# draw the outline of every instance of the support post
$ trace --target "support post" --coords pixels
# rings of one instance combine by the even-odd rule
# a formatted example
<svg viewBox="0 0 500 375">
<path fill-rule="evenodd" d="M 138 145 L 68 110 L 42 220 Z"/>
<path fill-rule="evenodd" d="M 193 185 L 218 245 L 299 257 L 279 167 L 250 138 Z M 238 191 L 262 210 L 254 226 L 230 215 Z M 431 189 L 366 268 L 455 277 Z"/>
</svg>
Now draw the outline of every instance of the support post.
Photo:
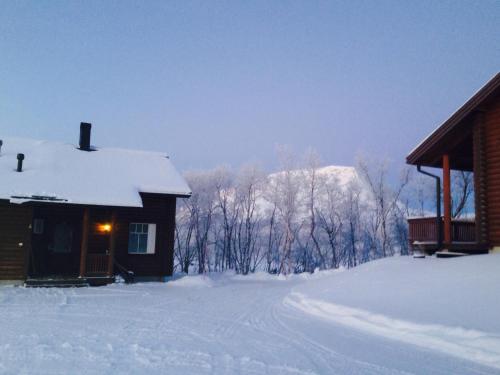
<svg viewBox="0 0 500 375">
<path fill-rule="evenodd" d="M 443 157 L 443 194 L 444 216 L 444 240 L 445 246 L 449 247 L 452 241 L 451 234 L 451 181 L 450 164 L 449 155 L 446 153 Z"/>
<path fill-rule="evenodd" d="M 79 277 L 85 277 L 86 271 L 86 265 L 88 248 L 89 228 L 90 212 L 88 206 L 84 210 L 82 226 L 81 250 L 80 257 L 80 268 Z"/>
<path fill-rule="evenodd" d="M 108 278 L 113 276 L 114 262 L 114 257 L 116 245 L 116 230 L 117 232 L 116 223 L 116 211 L 113 210 L 111 220 L 111 230 L 109 240 L 109 244 L 108 265 L 107 274 Z"/>
</svg>

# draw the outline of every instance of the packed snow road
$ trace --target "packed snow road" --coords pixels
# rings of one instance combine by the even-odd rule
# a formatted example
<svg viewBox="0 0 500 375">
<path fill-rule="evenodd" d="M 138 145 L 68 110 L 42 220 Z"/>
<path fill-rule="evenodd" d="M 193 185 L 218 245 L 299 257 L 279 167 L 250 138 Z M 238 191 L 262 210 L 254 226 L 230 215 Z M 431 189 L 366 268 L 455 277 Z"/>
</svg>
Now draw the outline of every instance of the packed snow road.
<svg viewBox="0 0 500 375">
<path fill-rule="evenodd" d="M 0 374 L 318 374 L 500 374 L 500 329 L 498 319 L 500 304 L 495 290 L 499 283 L 500 256 L 488 256 L 454 260 L 395 258 L 373 262 L 345 272 L 323 272 L 305 277 L 278 278 L 260 274 L 244 277 L 229 274 L 186 277 L 165 284 L 155 283 L 74 289 L 35 289 L 0 287 Z"/>
</svg>

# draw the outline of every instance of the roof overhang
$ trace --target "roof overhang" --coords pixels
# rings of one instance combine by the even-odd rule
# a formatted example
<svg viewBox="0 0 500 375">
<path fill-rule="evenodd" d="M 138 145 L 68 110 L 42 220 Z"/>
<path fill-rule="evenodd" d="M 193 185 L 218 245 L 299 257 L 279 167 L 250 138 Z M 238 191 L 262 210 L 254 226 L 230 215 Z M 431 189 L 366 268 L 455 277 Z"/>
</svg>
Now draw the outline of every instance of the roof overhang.
<svg viewBox="0 0 500 375">
<path fill-rule="evenodd" d="M 408 164 L 432 167 L 441 167 L 442 159 L 443 154 L 450 154 L 451 169 L 468 170 L 472 170 L 472 133 L 475 114 L 483 111 L 488 104 L 496 99 L 500 94 L 500 73 L 498 73 L 484 86 L 445 122 L 432 133 L 407 156 L 406 161 Z"/>
</svg>

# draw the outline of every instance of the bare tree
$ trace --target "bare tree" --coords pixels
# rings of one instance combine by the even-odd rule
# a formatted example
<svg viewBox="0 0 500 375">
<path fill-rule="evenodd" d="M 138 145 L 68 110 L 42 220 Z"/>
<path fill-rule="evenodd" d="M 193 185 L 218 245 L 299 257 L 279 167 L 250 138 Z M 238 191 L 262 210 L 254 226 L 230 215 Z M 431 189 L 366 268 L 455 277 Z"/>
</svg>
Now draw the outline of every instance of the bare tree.
<svg viewBox="0 0 500 375">
<path fill-rule="evenodd" d="M 318 174 L 318 170 L 320 163 L 319 155 L 313 150 L 309 150 L 306 155 L 304 174 L 303 180 L 305 185 L 306 194 L 306 205 L 309 217 L 309 237 L 313 244 L 319 260 L 319 267 L 324 270 L 327 266 L 327 262 L 320 243 L 317 232 L 317 211 L 318 209 L 317 204 L 318 196 L 322 193 L 318 191 L 321 185 L 324 187 L 325 179 L 323 179 Z M 307 246 L 305 248 L 307 251 Z"/>
<path fill-rule="evenodd" d="M 279 269 L 279 273 L 290 273 L 292 269 L 292 248 L 295 241 L 295 236 L 297 232 L 297 218 L 299 191 L 299 177 L 295 169 L 295 159 L 290 149 L 283 147 L 278 150 L 281 167 L 281 171 L 275 175 L 270 181 L 271 184 L 276 184 L 278 195 L 274 198 L 277 198 L 277 208 L 284 226 L 285 233 L 284 235 L 283 252 Z"/>
<path fill-rule="evenodd" d="M 452 218 L 459 218 L 464 212 L 471 203 L 471 197 L 473 197 L 473 175 L 471 172 L 461 171 L 456 171 L 453 173 L 452 202 Z"/>
<path fill-rule="evenodd" d="M 435 215 L 435 190 L 434 181 L 427 176 L 418 173 L 413 176 L 410 173 L 409 185 L 407 190 L 409 197 L 407 198 L 411 201 L 411 205 L 413 208 L 413 215 L 423 217 L 427 215 L 430 210 Z M 428 206 L 429 202 L 430 202 L 434 205 Z"/>
<path fill-rule="evenodd" d="M 208 257 L 209 235 L 212 225 L 212 219 L 216 205 L 215 196 L 215 180 L 213 170 L 206 172 L 195 172 L 187 173 L 185 177 L 194 192 L 188 201 L 187 199 L 187 205 L 194 224 L 194 240 L 197 253 L 198 267 L 198 273 L 203 273 L 207 271 L 209 258 Z"/>
<path fill-rule="evenodd" d="M 221 216 L 222 220 L 221 224 L 223 233 L 221 241 L 217 242 L 221 244 L 220 264 L 220 268 L 222 271 L 226 268 L 231 269 L 234 267 L 234 255 L 232 249 L 232 245 L 235 227 L 238 214 L 238 206 L 235 197 L 235 177 L 228 167 L 220 167 L 215 170 L 215 181 L 216 199 L 217 201 L 216 206 Z"/>
<path fill-rule="evenodd" d="M 341 256 L 340 251 L 342 244 L 341 232 L 342 233 L 344 217 L 341 210 L 341 203 L 344 196 L 348 194 L 346 191 L 339 186 L 338 178 L 334 177 L 324 181 L 324 193 L 321 197 L 320 202 L 316 210 L 319 225 L 326 235 L 327 241 L 329 248 L 329 260 L 326 264 L 326 268 L 339 268 L 341 261 Z M 351 191 L 352 194 L 352 188 L 348 187 Z"/>
<path fill-rule="evenodd" d="M 260 255 L 261 251 L 259 243 L 260 216 L 258 211 L 257 202 L 262 190 L 262 186 L 264 179 L 264 175 L 258 167 L 250 165 L 242 168 L 239 174 L 236 192 L 236 198 L 239 216 L 235 238 L 235 248 L 236 270 L 241 273 L 246 274 L 256 267 L 261 259 Z"/>
<path fill-rule="evenodd" d="M 284 232 L 281 227 L 278 216 L 278 197 L 279 193 L 278 189 L 278 185 L 274 182 L 268 180 L 263 193 L 266 201 L 271 205 L 266 210 L 265 214 L 267 218 L 267 238 L 266 261 L 266 270 L 270 273 L 275 273 L 279 272 L 279 266 L 281 263 L 281 258 L 280 249 L 282 245 L 283 237 Z"/>
<path fill-rule="evenodd" d="M 344 262 L 348 268 L 355 267 L 359 262 L 358 255 L 357 255 L 361 234 L 361 189 L 359 181 L 355 180 L 350 182 L 344 193 L 343 205 L 344 209 L 343 212 L 345 223 L 345 233 Z"/>
<path fill-rule="evenodd" d="M 371 195 L 372 201 L 371 240 L 371 249 L 383 257 L 393 254 L 394 250 L 391 245 L 390 226 L 390 217 L 399 201 L 399 197 L 409 181 L 409 169 L 405 169 L 402 174 L 398 186 L 393 191 L 387 181 L 388 161 L 383 161 L 379 163 L 374 167 L 370 167 L 364 160 L 359 160 L 358 167 Z"/>
<path fill-rule="evenodd" d="M 175 256 L 182 271 L 180 272 L 189 273 L 189 268 L 196 256 L 196 252 L 192 244 L 192 237 L 195 225 L 194 221 L 194 217 L 186 200 L 182 200 L 182 207 L 178 209 L 178 213 L 176 218 L 175 237 Z"/>
<path fill-rule="evenodd" d="M 410 195 L 402 196 L 403 191 L 408 182 L 408 173 L 404 173 L 399 183 L 391 186 L 387 175 L 387 163 L 360 163 L 358 172 L 340 173 L 334 168 L 320 168 L 319 157 L 311 150 L 305 157 L 302 169 L 297 168 L 294 156 L 288 148 L 281 148 L 278 153 L 280 164 L 280 171 L 266 177 L 260 169 L 254 166 L 245 166 L 234 174 L 229 167 L 220 167 L 212 170 L 186 173 L 186 178 L 193 191 L 192 197 L 178 205 L 175 239 L 175 257 L 178 268 L 186 273 L 196 267 L 198 272 L 233 270 L 244 274 L 265 268 L 269 273 L 311 272 L 315 269 L 337 268 L 342 265 L 352 267 L 372 259 L 393 254 L 398 251 L 406 255 L 408 231 L 406 220 L 411 209 Z M 471 181 L 463 178 L 459 181 L 464 187 L 456 192 L 470 192 Z M 457 199 L 457 212 L 467 210 L 467 203 L 461 204 L 461 199 Z"/>
</svg>

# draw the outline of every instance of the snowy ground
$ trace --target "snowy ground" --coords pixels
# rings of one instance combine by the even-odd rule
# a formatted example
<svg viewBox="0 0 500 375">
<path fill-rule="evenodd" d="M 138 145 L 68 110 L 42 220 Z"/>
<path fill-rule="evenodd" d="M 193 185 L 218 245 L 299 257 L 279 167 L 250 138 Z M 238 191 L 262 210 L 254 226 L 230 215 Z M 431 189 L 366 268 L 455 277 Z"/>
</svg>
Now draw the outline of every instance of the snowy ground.
<svg viewBox="0 0 500 375">
<path fill-rule="evenodd" d="M 372 262 L 349 271 L 324 272 L 306 277 L 277 278 L 261 274 L 244 277 L 226 274 L 207 277 L 185 277 L 166 284 L 113 285 L 99 288 L 64 289 L 30 289 L 0 286 L 0 374 L 110 374 L 409 374 L 500 374 L 500 254 L 457 259 L 418 259 L 399 257 Z"/>
</svg>

